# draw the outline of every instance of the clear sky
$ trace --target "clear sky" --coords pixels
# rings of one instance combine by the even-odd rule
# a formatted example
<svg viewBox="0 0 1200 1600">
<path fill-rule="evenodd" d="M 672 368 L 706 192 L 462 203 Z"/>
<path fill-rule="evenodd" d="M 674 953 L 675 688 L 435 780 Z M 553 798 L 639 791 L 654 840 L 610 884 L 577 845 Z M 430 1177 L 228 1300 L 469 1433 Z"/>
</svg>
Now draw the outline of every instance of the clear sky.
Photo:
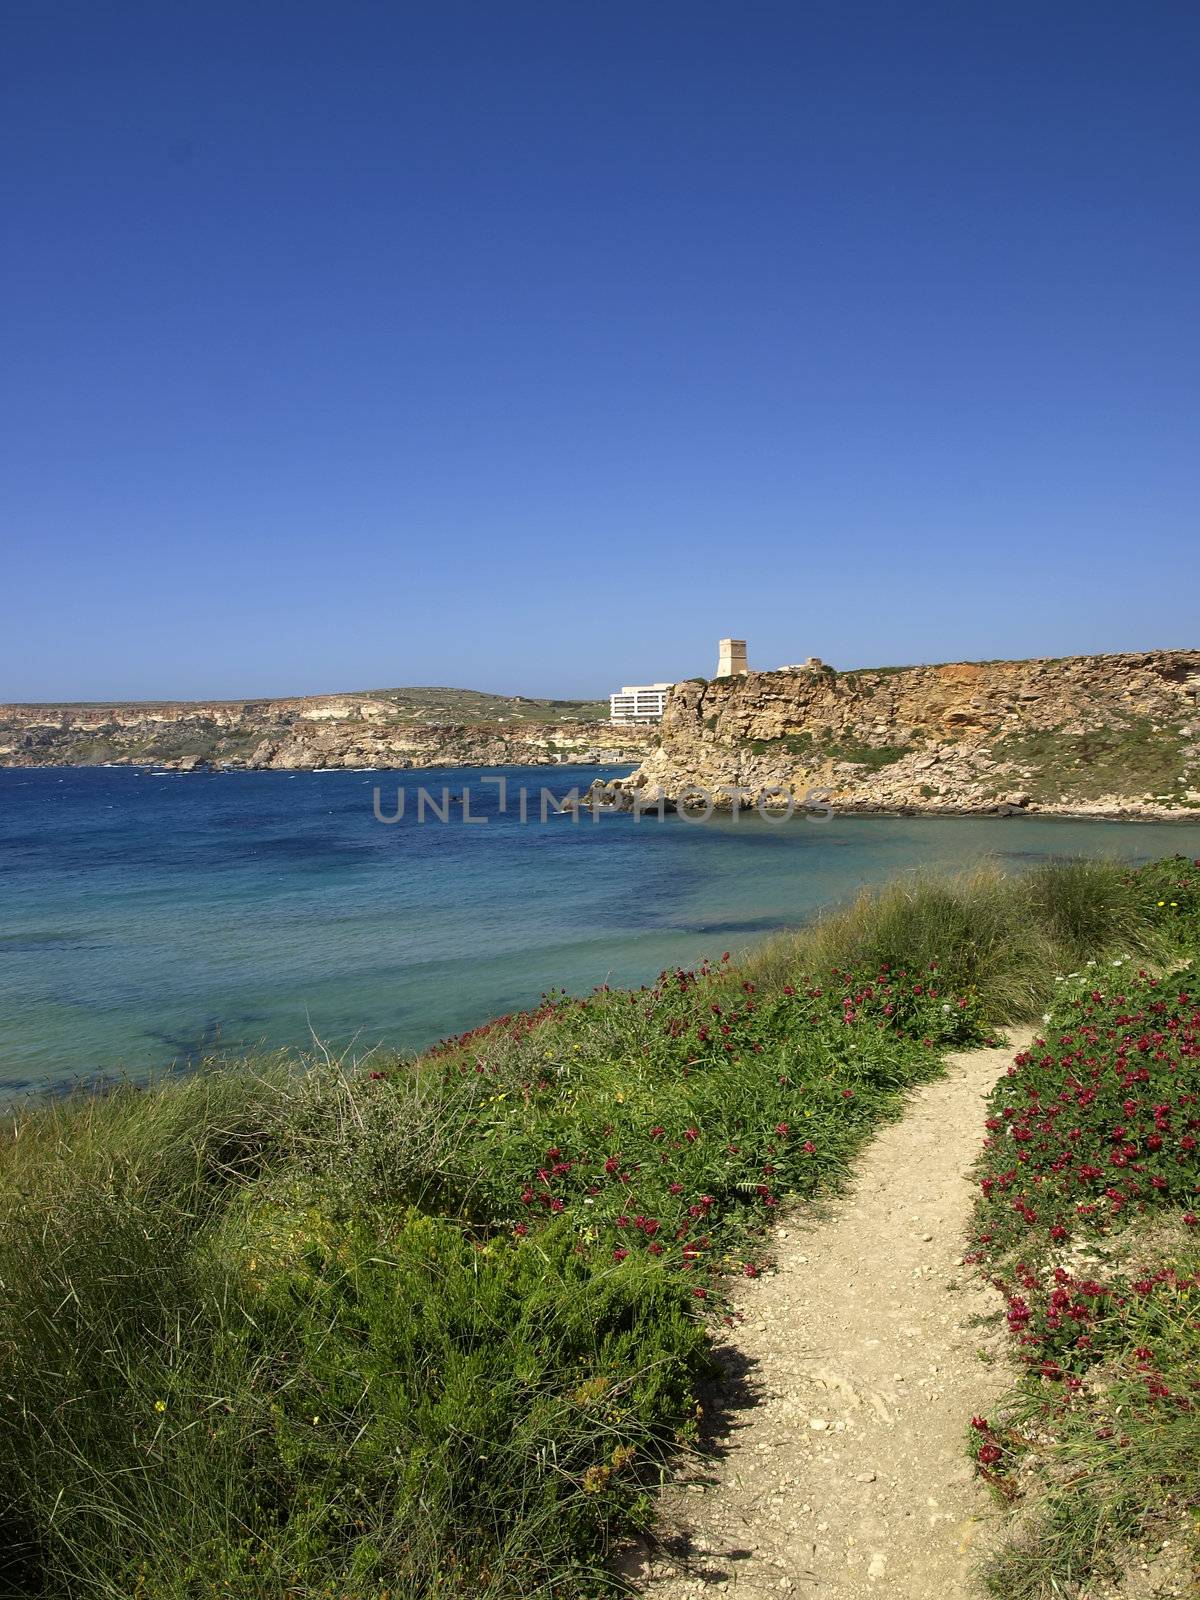
<svg viewBox="0 0 1200 1600">
<path fill-rule="evenodd" d="M 818 655 L 839 666 L 1196 645 L 1200 612 L 1200 12 L 1192 2 L 600 0 L 285 0 L 7 0 L 0 23 L 0 163 L 3 167 L 0 699 L 226 696 L 430 683 L 565 696 L 714 671 L 719 634 L 747 636 L 752 666 Z"/>
</svg>

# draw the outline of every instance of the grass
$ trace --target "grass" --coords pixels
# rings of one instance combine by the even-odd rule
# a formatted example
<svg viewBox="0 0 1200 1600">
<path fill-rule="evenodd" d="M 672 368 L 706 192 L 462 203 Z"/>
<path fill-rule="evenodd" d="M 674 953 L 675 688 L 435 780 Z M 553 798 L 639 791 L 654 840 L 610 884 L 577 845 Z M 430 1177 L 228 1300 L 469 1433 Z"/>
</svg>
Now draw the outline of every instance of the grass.
<svg viewBox="0 0 1200 1600">
<path fill-rule="evenodd" d="M 1141 796 L 1146 793 L 1177 806 L 1186 806 L 1188 737 L 1180 730 L 1159 726 L 1144 718 L 1132 718 L 1085 732 L 1069 733 L 1056 729 L 1011 735 L 992 744 L 996 760 L 1012 761 L 1028 768 L 1028 777 L 1022 781 L 1034 799 L 1041 802 L 1074 801 L 1084 803 L 1109 795 Z"/>
<path fill-rule="evenodd" d="M 989 872 L 950 882 L 914 879 L 864 898 L 739 964 L 725 958 L 634 991 L 546 997 L 542 1005 L 450 1041 L 416 1061 L 251 1060 L 153 1086 L 30 1105 L 11 1114 L 0 1148 L 0 1587 L 11 1595 L 184 1600 L 338 1595 L 342 1600 L 595 1595 L 619 1588 L 608 1557 L 629 1531 L 651 1527 L 660 1476 L 697 1435 L 697 1395 L 730 1275 L 761 1271 L 777 1207 L 839 1186 L 864 1140 L 940 1067 L 941 1050 L 982 1040 L 1006 1017 L 1027 1013 L 1083 948 L 1169 954 L 1191 914 L 1170 905 L 1178 870 L 1061 865 L 1014 880 Z M 1018 950 L 1036 932 L 1036 960 Z"/>
<path fill-rule="evenodd" d="M 1091 957 L 1113 952 L 1161 961 L 1174 949 L 1174 932 L 1156 921 L 1145 889 L 1135 889 L 1127 867 L 1103 860 L 1040 864 L 1017 878 L 987 866 L 957 877 L 912 876 L 861 894 L 853 903 L 789 940 L 778 941 L 753 960 L 769 971 L 799 960 L 813 969 L 900 967 L 921 971 L 936 963 L 944 983 L 977 993 L 987 1016 L 998 1024 L 1027 1020 L 1041 1012 L 1054 989 L 1054 976 Z"/>
</svg>

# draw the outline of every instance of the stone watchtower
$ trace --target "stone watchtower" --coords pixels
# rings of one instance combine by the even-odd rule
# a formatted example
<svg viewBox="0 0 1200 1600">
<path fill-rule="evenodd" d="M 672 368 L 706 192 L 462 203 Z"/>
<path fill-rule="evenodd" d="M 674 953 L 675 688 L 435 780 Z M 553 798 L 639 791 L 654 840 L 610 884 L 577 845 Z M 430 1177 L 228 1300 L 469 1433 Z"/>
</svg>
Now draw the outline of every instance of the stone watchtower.
<svg viewBox="0 0 1200 1600">
<path fill-rule="evenodd" d="M 716 677 L 721 678 L 743 674 L 748 672 L 746 640 L 727 638 L 719 640 L 719 658 Z"/>
</svg>

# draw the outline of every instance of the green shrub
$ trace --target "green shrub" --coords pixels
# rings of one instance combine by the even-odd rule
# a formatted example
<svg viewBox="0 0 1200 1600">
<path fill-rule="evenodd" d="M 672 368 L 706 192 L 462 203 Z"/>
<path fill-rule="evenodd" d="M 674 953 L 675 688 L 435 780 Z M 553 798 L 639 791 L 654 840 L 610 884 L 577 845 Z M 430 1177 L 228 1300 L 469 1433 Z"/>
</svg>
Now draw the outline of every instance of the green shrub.
<svg viewBox="0 0 1200 1600">
<path fill-rule="evenodd" d="M 646 1491 L 669 1450 L 694 1432 L 692 1391 L 706 1364 L 706 1340 L 684 1288 L 643 1262 L 598 1273 L 579 1256 L 572 1230 L 554 1224 L 533 1241 L 497 1236 L 483 1243 L 452 1223 L 410 1212 L 371 1229 L 351 1228 L 264 1273 L 250 1341 L 266 1350 L 295 1349 L 291 1369 L 279 1387 L 274 1444 L 303 1491 L 288 1506 L 289 1559 L 297 1571 L 342 1569 L 349 1551 L 357 1578 L 394 1584 L 398 1572 L 414 1595 L 438 1590 L 523 1595 L 551 1571 L 561 1578 L 602 1552 L 612 1518 L 644 1525 L 651 1505 Z"/>
</svg>

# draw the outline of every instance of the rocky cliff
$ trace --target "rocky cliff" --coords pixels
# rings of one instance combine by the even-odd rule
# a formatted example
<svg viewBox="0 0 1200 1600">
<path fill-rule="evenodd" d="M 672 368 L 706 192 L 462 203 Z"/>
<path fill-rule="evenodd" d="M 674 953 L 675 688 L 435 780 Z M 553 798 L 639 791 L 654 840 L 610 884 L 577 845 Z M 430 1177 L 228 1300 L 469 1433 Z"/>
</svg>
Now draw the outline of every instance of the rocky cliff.
<svg viewBox="0 0 1200 1600">
<path fill-rule="evenodd" d="M 286 770 L 338 767 L 424 768 L 454 765 L 533 765 L 639 761 L 657 738 L 657 728 L 618 728 L 584 715 L 595 703 L 544 701 L 476 695 L 469 691 L 400 690 L 372 693 L 253 701 L 94 705 L 0 705 L 0 766 L 147 764 L 185 770 L 203 765 Z"/>
<path fill-rule="evenodd" d="M 667 703 L 659 744 L 632 778 L 610 791 L 616 804 L 658 796 L 686 804 L 689 788 L 745 790 L 745 803 L 801 801 L 810 789 L 826 788 L 837 811 L 968 812 L 1038 812 L 1170 818 L 1200 815 L 1200 651 L 1166 650 L 1135 654 L 954 664 L 839 672 L 820 664 L 677 685 Z"/>
</svg>

